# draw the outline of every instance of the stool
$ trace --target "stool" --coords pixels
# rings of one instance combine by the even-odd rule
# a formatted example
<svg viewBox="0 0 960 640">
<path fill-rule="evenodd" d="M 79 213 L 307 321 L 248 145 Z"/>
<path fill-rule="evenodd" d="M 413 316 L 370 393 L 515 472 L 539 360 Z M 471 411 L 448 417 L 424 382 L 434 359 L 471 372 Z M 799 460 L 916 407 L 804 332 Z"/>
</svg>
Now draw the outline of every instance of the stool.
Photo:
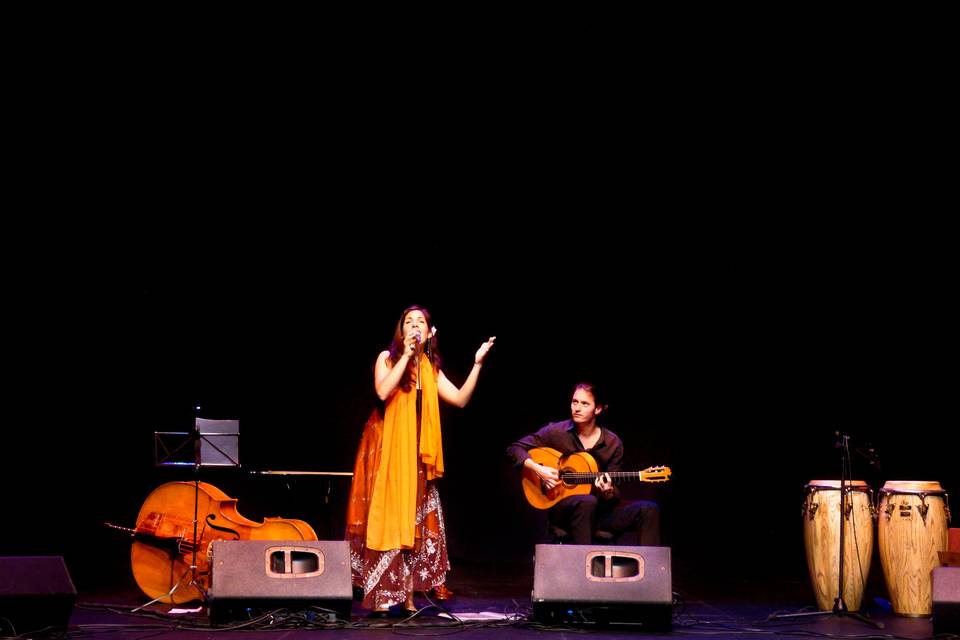
<svg viewBox="0 0 960 640">
<path fill-rule="evenodd" d="M 547 531 L 548 543 L 555 544 L 573 544 L 571 534 L 563 528 L 550 524 Z M 593 543 L 609 545 L 616 544 L 617 537 L 614 533 L 603 530 L 596 530 L 593 535 Z"/>
</svg>

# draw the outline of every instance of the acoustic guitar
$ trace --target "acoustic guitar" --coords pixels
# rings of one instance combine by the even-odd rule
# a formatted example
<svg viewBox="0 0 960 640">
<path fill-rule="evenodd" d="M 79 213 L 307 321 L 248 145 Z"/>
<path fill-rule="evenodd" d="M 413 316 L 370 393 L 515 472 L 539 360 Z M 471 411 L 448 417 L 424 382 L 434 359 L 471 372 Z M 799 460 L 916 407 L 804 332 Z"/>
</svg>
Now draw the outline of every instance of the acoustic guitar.
<svg viewBox="0 0 960 640">
<path fill-rule="evenodd" d="M 602 475 L 593 457 L 588 452 L 578 452 L 565 456 L 555 449 L 544 447 L 531 449 L 529 453 L 532 459 L 539 464 L 558 469 L 561 482 L 551 490 L 547 490 L 539 476 L 532 470 L 525 467 L 523 471 L 522 486 L 526 497 L 531 506 L 540 509 L 547 509 L 568 496 L 589 493 L 595 480 Z M 672 474 L 671 468 L 664 466 L 654 466 L 640 471 L 619 471 L 607 472 L 612 482 L 616 483 L 624 481 L 666 482 Z"/>
</svg>

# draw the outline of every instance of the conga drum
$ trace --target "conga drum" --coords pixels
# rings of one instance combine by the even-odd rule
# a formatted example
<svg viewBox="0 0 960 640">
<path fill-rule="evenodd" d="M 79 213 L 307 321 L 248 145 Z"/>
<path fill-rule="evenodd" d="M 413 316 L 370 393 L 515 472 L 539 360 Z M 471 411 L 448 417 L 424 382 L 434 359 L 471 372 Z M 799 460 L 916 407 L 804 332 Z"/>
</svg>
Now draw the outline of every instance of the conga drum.
<svg viewBox="0 0 960 640">
<path fill-rule="evenodd" d="M 882 567 L 893 610 L 897 614 L 905 616 L 929 616 L 932 612 L 932 571 L 939 563 L 938 552 L 947 550 L 949 510 L 947 494 L 937 481 L 887 481 L 879 493 L 879 548 Z"/>
<path fill-rule="evenodd" d="M 813 480 L 806 485 L 803 507 L 803 527 L 808 569 L 819 609 L 823 611 L 832 610 L 838 596 L 841 513 L 839 480 Z M 849 611 L 859 611 L 872 558 L 873 544 L 872 491 L 864 481 L 846 481 L 847 492 L 844 513 L 844 571 L 843 598 Z"/>
</svg>

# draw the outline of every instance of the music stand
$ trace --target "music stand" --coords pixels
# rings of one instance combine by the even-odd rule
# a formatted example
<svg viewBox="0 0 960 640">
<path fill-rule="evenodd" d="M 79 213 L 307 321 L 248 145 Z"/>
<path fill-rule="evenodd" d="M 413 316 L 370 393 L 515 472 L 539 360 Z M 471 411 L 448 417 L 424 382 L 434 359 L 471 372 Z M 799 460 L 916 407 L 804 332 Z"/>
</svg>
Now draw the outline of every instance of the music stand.
<svg viewBox="0 0 960 640">
<path fill-rule="evenodd" d="M 154 433 L 155 455 L 155 467 L 181 467 L 192 466 L 194 470 L 194 506 L 192 552 L 192 558 L 190 568 L 191 577 L 190 584 L 194 586 L 205 602 L 206 593 L 197 577 L 197 565 L 200 469 L 204 467 L 239 467 L 239 420 L 213 420 L 196 417 L 193 432 L 173 432 L 159 431 Z M 158 597 L 133 610 L 135 612 L 162 599 L 169 597 L 183 584 L 183 576 L 173 586 L 168 593 Z"/>
<path fill-rule="evenodd" d="M 176 467 L 199 466 L 209 467 L 228 466 L 239 467 L 239 420 L 212 420 L 197 417 L 195 421 L 194 431 L 179 432 L 155 431 L 155 467 Z"/>
</svg>

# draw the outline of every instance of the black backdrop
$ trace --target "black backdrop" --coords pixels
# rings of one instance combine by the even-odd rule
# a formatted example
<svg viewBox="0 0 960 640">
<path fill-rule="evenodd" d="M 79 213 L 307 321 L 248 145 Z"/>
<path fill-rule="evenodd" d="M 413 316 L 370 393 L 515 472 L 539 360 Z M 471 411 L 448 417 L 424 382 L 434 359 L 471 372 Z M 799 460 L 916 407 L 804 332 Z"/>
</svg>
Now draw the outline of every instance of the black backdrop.
<svg viewBox="0 0 960 640">
<path fill-rule="evenodd" d="M 186 65 L 131 57 L 137 69 L 122 76 L 85 73 L 74 117 L 44 118 L 14 175 L 26 197 L 14 199 L 5 229 L 0 399 L 0 554 L 63 553 L 82 586 L 125 577 L 126 542 L 102 528 L 106 520 L 130 525 L 148 492 L 175 473 L 153 467 L 153 432 L 189 428 L 197 402 L 209 416 L 241 418 L 243 471 L 210 475 L 252 517 L 307 514 L 336 533 L 336 510 L 322 508 L 323 485 L 302 481 L 292 488 L 244 473 L 257 468 L 349 470 L 363 418 L 372 406 L 371 367 L 403 307 L 417 302 L 433 309 L 450 378 L 463 379 L 475 347 L 490 333 L 499 338 L 470 406 L 443 414 L 449 472 L 442 485 L 454 559 L 528 558 L 535 523 L 504 464 L 503 449 L 514 437 L 565 415 L 570 384 L 589 376 L 609 386 L 611 425 L 627 442 L 631 466 L 668 463 L 675 480 L 653 493 L 663 502 L 665 535 L 677 562 L 715 564 L 724 574 L 776 569 L 803 576 L 799 513 L 802 485 L 812 477 L 836 477 L 835 430 L 875 443 L 884 467 L 871 478 L 862 464 L 855 473 L 877 485 L 887 479 L 936 479 L 957 492 L 955 232 L 935 219 L 951 179 L 938 151 L 945 136 L 939 100 L 913 81 L 891 83 L 891 65 L 858 64 L 855 83 L 846 65 L 772 55 L 765 66 L 751 46 L 725 56 L 651 44 L 638 93 L 608 59 L 579 75 L 566 64 L 554 83 L 550 64 L 520 65 L 521 83 L 489 69 L 489 54 L 472 66 L 454 55 L 455 73 L 396 78 L 378 61 L 373 74 L 341 61 L 323 68 L 323 92 L 300 93 L 303 81 L 278 82 L 286 65 L 245 65 L 233 84 L 226 63 L 211 75 L 191 48 Z"/>
<path fill-rule="evenodd" d="M 441 484 L 453 562 L 528 560 L 543 523 L 518 494 L 518 478 L 503 454 L 512 439 L 567 415 L 570 386 L 584 378 L 605 385 L 611 405 L 607 423 L 626 441 L 630 469 L 667 463 L 675 474 L 667 486 L 629 488 L 627 494 L 659 499 L 664 510 L 664 537 L 678 563 L 708 569 L 702 574 L 746 575 L 774 571 L 805 579 L 799 514 L 803 484 L 812 478 L 836 478 L 839 465 L 834 432 L 848 433 L 854 446 L 874 445 L 882 461 L 879 471 L 855 458 L 855 474 L 877 487 L 888 479 L 934 479 L 958 491 L 956 418 L 952 410 L 955 314 L 938 278 L 905 278 L 895 269 L 813 269 L 799 252 L 789 268 L 771 255 L 752 254 L 749 260 L 717 252 L 703 260 L 597 259 L 582 265 L 560 253 L 536 257 L 525 269 L 502 269 L 497 249 L 472 245 L 428 265 L 417 261 L 407 274 L 402 259 L 366 276 L 371 266 L 325 258 L 265 269 L 213 264 L 171 276 L 160 266 L 135 277 L 65 273 L 56 282 L 15 291 L 3 433 L 4 529 L 0 554 L 64 554 L 81 589 L 128 580 L 127 541 L 102 527 L 105 520 L 130 526 L 148 492 L 165 481 L 191 478 L 190 472 L 154 467 L 154 432 L 190 429 L 195 404 L 205 417 L 241 419 L 240 470 L 203 470 L 204 478 L 238 499 L 241 513 L 255 519 L 267 516 L 306 517 L 324 539 L 342 537 L 345 480 L 251 476 L 252 469 L 351 471 L 360 429 L 373 404 L 372 366 L 404 307 L 415 302 L 432 309 L 448 377 L 460 384 L 471 366 L 473 352 L 489 334 L 498 337 L 470 406 L 442 411 L 448 473 Z"/>
</svg>

